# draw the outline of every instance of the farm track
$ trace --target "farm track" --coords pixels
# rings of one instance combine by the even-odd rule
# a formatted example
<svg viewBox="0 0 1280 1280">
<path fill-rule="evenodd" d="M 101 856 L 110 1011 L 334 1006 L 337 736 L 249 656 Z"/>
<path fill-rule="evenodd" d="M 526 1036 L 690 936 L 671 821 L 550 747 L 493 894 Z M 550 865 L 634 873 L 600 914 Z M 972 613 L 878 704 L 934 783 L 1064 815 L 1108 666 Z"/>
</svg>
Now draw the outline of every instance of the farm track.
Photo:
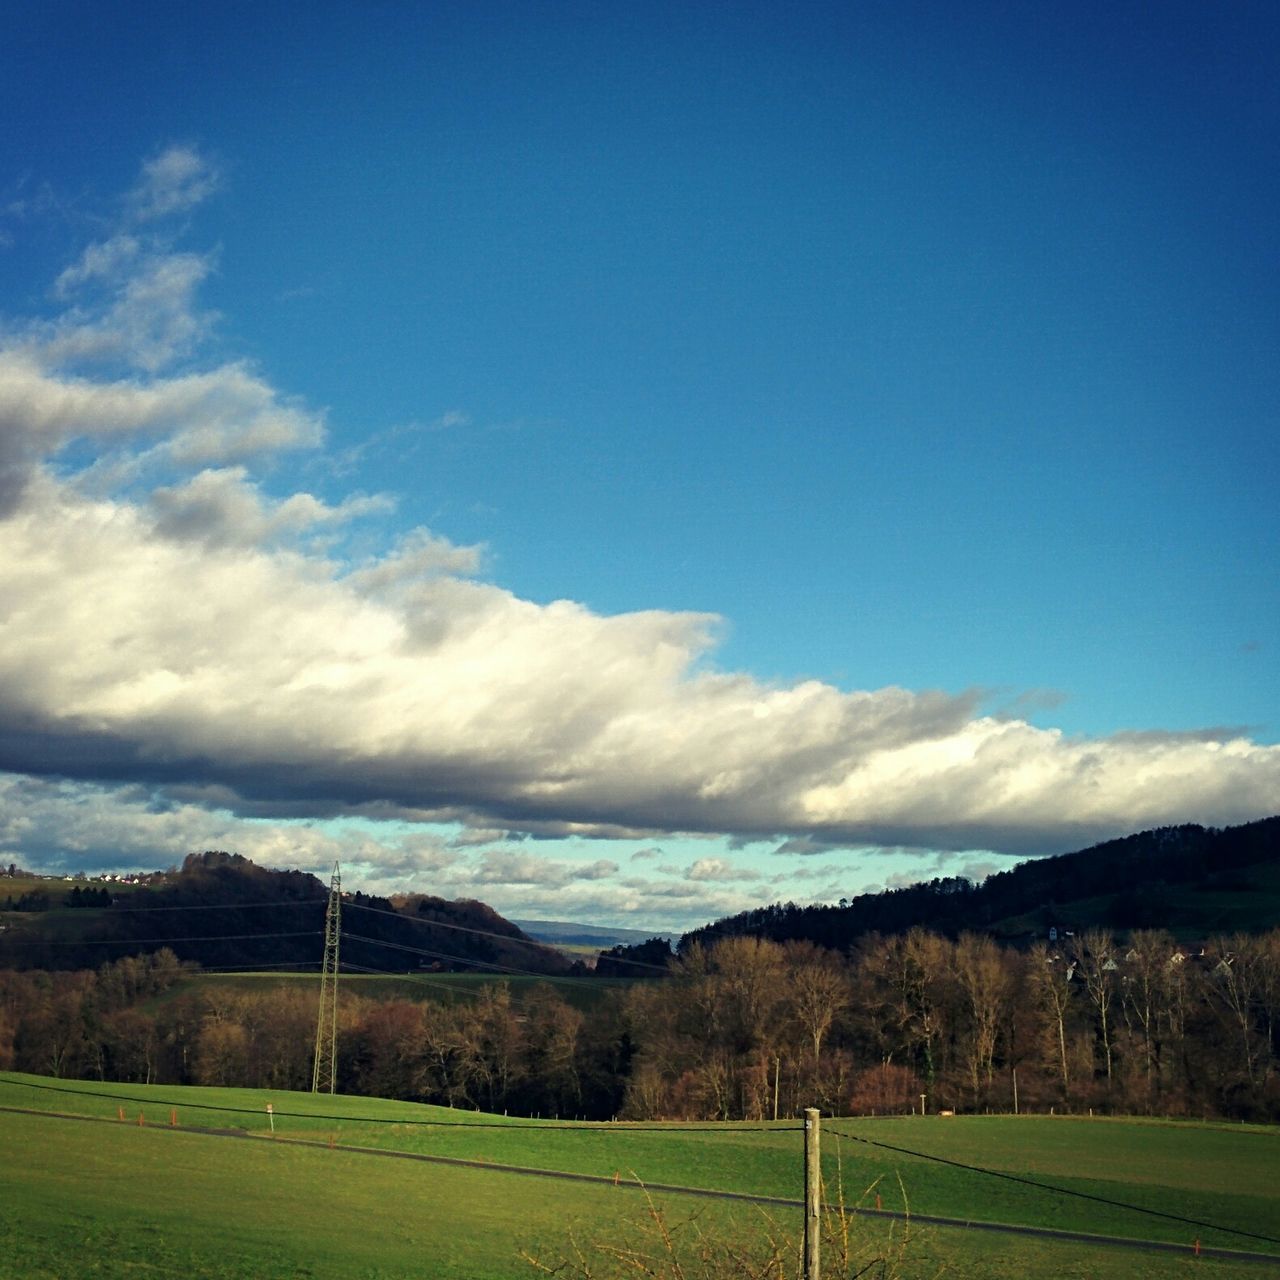
<svg viewBox="0 0 1280 1280">
<path fill-rule="evenodd" d="M 331 1147 L 324 1140 L 280 1137 L 248 1132 L 242 1129 L 183 1125 L 179 1130 L 156 1124 L 153 1129 L 211 1137 L 251 1140 L 316 1149 L 330 1149 L 344 1154 L 388 1158 L 570 1182 L 612 1186 L 626 1190 L 800 1209 L 804 1208 L 801 1199 L 621 1179 L 599 1175 L 533 1168 L 474 1159 L 338 1144 Z M 1060 1229 L 876 1209 L 859 1208 L 854 1213 L 871 1218 L 898 1220 L 944 1228 L 1014 1235 L 1111 1248 L 1186 1255 L 1194 1251 L 1193 1245 L 1136 1238 L 1110 1236 Z M 1280 1255 L 1200 1246 L 1199 1256 L 1227 1261 L 1268 1265 L 1280 1269 Z M 0 1111 L 44 1118 L 114 1125 L 129 1124 L 116 1119 L 2 1105 Z"/>
</svg>

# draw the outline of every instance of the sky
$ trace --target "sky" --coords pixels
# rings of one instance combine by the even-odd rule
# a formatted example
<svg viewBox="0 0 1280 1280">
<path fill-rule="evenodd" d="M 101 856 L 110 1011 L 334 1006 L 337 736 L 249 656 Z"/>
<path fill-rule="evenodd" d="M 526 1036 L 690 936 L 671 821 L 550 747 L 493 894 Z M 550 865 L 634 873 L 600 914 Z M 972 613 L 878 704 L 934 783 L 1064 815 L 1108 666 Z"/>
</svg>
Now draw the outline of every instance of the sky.
<svg viewBox="0 0 1280 1280">
<path fill-rule="evenodd" d="M 941 875 L 982 876 L 1029 858 L 1168 823 L 1235 824 L 1280 812 L 1278 210 L 1280 15 L 1272 4 L 600 4 L 50 3 L 6 16 L 0 46 L 0 682 L 0 860 L 53 872 L 164 867 L 207 847 L 324 875 L 338 859 L 347 886 L 480 898 L 507 914 L 674 931 L 771 900 L 825 901 Z"/>
</svg>

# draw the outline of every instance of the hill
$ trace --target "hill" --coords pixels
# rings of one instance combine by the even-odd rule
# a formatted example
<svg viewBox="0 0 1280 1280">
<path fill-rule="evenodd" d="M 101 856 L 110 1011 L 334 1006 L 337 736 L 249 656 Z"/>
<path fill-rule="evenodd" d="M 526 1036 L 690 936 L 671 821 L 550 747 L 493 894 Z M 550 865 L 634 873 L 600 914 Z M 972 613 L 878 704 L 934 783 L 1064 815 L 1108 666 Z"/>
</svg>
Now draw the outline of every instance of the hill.
<svg viewBox="0 0 1280 1280">
<path fill-rule="evenodd" d="M 188 856 L 181 869 L 153 885 L 132 885 L 127 893 L 95 886 L 73 902 L 69 892 L 48 895 L 42 906 L 6 913 L 0 940 L 0 966 L 21 969 L 94 969 L 105 960 L 169 949 L 180 959 L 211 968 L 319 967 L 328 887 L 309 873 L 266 869 L 235 853 L 207 852 Z M 343 967 L 375 972 L 432 969 L 506 971 L 564 974 L 573 966 L 563 955 L 536 942 L 484 904 L 413 894 L 392 900 L 358 893 L 343 894 Z"/>
<path fill-rule="evenodd" d="M 564 1233 L 583 1243 L 628 1241 L 650 1203 L 666 1214 L 687 1254 L 685 1275 L 748 1274 L 744 1266 L 715 1272 L 697 1265 L 703 1243 L 716 1238 L 749 1245 L 767 1236 L 793 1239 L 799 1224 L 800 1124 L 686 1127 L 541 1123 L 403 1102 L 279 1091 L 104 1085 L 7 1074 L 0 1078 L 0 1139 L 9 1150 L 39 1152 L 39 1159 L 0 1163 L 0 1275 L 215 1276 L 230 1280 L 266 1275 L 512 1277 L 534 1274 L 518 1254 L 523 1246 L 553 1261 L 570 1250 Z M 1274 1249 L 1280 1206 L 1271 1172 L 1273 1129 L 1051 1117 L 969 1117 L 823 1121 L 825 1185 L 882 1200 L 885 1211 L 912 1210 L 912 1245 L 902 1275 L 960 1274 L 988 1278 L 1230 1276 L 1263 1275 L 1266 1264 L 1194 1256 L 1193 1237 L 1212 1250 Z M 832 1274 L 881 1274 L 891 1222 L 869 1210 L 830 1224 L 851 1233 L 862 1259 L 857 1267 L 836 1267 L 836 1238 L 823 1245 Z M 990 1229 L 993 1224 L 1057 1229 L 1037 1236 Z M 778 1198 L 764 1207 L 726 1198 L 732 1193 Z M 593 1255 L 591 1275 L 619 1274 Z M 1142 1241 L 1171 1242 L 1178 1252 L 1156 1251 Z M 928 1214 L 951 1219 L 949 1227 L 927 1223 Z"/>
<path fill-rule="evenodd" d="M 1189 825 L 1162 828 L 1102 843 L 1081 851 L 1028 861 L 977 884 L 962 877 L 948 877 L 882 893 L 861 895 L 836 906 L 771 905 L 730 916 L 683 935 L 681 949 L 696 941 L 706 945 L 724 936 L 751 935 L 782 941 L 803 939 L 841 950 L 867 933 L 898 934 L 917 925 L 952 937 L 965 930 L 986 932 L 1005 942 L 1024 942 L 1054 927 L 1077 930 L 1099 925 L 1119 931 L 1161 927 L 1188 941 L 1218 933 L 1260 932 L 1280 925 L 1280 816 L 1240 826 L 1220 829 Z"/>
</svg>

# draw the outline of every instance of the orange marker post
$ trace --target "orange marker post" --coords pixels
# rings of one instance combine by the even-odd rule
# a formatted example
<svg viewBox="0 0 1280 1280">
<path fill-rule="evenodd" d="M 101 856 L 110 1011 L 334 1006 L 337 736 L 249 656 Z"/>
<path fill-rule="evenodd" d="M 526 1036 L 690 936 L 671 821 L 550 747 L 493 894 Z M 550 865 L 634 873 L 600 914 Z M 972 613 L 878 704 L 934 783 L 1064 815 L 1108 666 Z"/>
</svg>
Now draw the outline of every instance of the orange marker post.
<svg viewBox="0 0 1280 1280">
<path fill-rule="evenodd" d="M 144 1114 L 140 1111 L 138 1115 L 138 1119 L 137 1123 L 139 1127 L 145 1127 L 145 1121 Z"/>
<path fill-rule="evenodd" d="M 177 1127 L 177 1115 L 176 1108 L 171 1109 L 170 1123 L 171 1127 Z"/>
<path fill-rule="evenodd" d="M 122 1123 L 125 1119 L 125 1115 L 124 1111 L 123 1106 L 118 1106 L 118 1118 Z"/>
</svg>

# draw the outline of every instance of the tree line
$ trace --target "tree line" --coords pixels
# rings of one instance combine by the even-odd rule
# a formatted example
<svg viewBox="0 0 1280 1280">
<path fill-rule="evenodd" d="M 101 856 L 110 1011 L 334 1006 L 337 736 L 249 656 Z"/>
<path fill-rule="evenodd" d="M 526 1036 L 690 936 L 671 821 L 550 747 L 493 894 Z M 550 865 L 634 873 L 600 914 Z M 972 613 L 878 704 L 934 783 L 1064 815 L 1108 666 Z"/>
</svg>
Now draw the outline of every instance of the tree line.
<svg viewBox="0 0 1280 1280">
<path fill-rule="evenodd" d="M 58 899 L 56 905 L 72 909 L 78 908 L 97 909 L 109 907 L 112 901 L 112 895 L 106 887 L 81 886 L 77 885 Z M 15 900 L 10 894 L 0 906 L 0 911 L 33 912 L 47 912 L 55 906 L 55 900 L 47 891 L 36 889 L 28 891 Z"/>
<path fill-rule="evenodd" d="M 1163 930 L 1139 930 L 1122 941 L 1104 928 L 1020 951 L 973 932 L 954 938 L 917 928 L 896 936 L 869 935 L 843 954 L 805 943 L 734 936 L 685 948 L 665 976 L 597 989 L 574 1003 L 549 983 L 516 989 L 498 980 L 451 1002 L 342 995 L 338 1047 L 338 1091 L 532 1115 L 595 1118 L 764 1119 L 796 1115 L 808 1105 L 839 1113 L 892 1113 L 918 1109 L 1099 1111 L 1280 1120 L 1280 932 L 1220 937 L 1201 950 L 1181 947 Z M 251 991 L 206 979 L 184 983 L 192 968 L 164 950 L 76 972 L 0 971 L 0 1068 L 102 1080 L 305 1089 L 310 1084 L 316 1010 L 315 990 L 287 984 Z"/>
</svg>

